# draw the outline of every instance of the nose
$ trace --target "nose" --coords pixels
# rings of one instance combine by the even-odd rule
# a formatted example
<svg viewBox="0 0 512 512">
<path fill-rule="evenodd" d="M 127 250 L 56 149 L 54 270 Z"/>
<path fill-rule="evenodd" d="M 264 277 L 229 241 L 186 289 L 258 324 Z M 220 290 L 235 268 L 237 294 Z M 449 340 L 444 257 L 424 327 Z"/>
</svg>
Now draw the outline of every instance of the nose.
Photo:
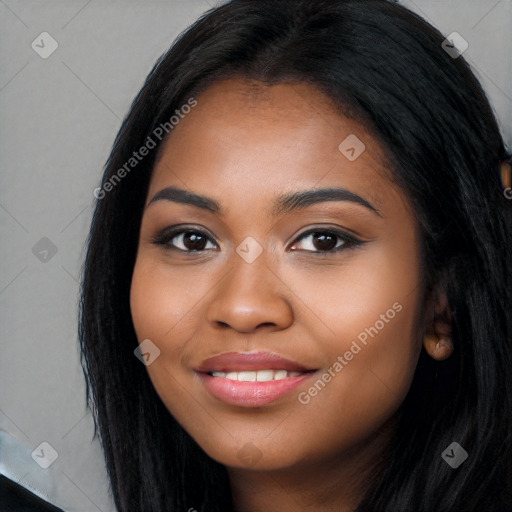
<svg viewBox="0 0 512 512">
<path fill-rule="evenodd" d="M 267 328 L 272 331 L 285 329 L 293 323 L 293 312 L 289 299 L 291 292 L 284 282 L 267 265 L 263 254 L 255 261 L 248 263 L 235 254 L 233 258 L 233 266 L 220 281 L 214 291 L 206 315 L 207 321 L 223 328 L 231 328 L 240 332 L 249 333 L 262 328 Z"/>
</svg>

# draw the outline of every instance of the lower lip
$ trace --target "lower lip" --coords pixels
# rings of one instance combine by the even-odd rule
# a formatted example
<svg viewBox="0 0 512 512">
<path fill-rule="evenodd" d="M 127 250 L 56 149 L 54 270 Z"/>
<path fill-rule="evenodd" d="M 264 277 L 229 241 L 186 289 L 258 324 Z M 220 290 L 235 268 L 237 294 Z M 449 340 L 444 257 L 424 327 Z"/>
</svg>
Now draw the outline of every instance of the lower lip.
<svg viewBox="0 0 512 512">
<path fill-rule="evenodd" d="M 213 396 L 222 401 L 231 405 L 246 407 L 256 407 L 268 404 L 278 399 L 288 393 L 312 375 L 312 372 L 293 377 L 288 377 L 284 379 L 265 382 L 251 382 L 237 381 L 221 377 L 213 377 L 212 375 L 204 373 L 198 373 L 204 385 Z"/>
</svg>

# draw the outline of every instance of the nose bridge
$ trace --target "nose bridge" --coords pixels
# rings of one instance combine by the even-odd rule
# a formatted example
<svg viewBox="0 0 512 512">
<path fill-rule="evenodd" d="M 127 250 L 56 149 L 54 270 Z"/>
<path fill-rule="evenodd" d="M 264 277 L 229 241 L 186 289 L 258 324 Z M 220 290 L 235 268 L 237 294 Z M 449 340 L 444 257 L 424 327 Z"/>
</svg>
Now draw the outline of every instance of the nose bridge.
<svg viewBox="0 0 512 512">
<path fill-rule="evenodd" d="M 268 253 L 268 248 L 261 247 L 261 251 L 256 248 L 249 242 L 242 242 L 237 248 L 231 259 L 232 270 L 227 277 L 229 283 L 229 287 L 238 293 L 248 292 L 248 295 L 259 294 L 266 291 L 267 292 L 276 287 L 271 285 L 272 277 L 276 278 L 270 268 Z"/>
<path fill-rule="evenodd" d="M 226 324 L 237 330 L 244 331 L 249 331 L 263 324 L 270 324 L 283 328 L 289 325 L 293 319 L 293 315 L 290 304 L 286 296 L 286 287 L 270 268 L 270 259 L 266 249 L 258 244 L 259 249 L 253 240 L 246 240 L 238 246 L 230 259 L 230 268 L 217 287 L 209 306 L 206 319 L 211 322 Z"/>
<path fill-rule="evenodd" d="M 260 233 L 254 236 L 247 236 L 235 246 L 233 252 L 230 254 L 229 263 L 231 270 L 226 278 L 229 282 L 228 286 L 238 293 L 246 294 L 259 293 L 272 289 L 276 290 L 276 278 L 275 273 L 271 268 L 275 261 L 274 256 L 273 245 L 267 234 Z"/>
</svg>

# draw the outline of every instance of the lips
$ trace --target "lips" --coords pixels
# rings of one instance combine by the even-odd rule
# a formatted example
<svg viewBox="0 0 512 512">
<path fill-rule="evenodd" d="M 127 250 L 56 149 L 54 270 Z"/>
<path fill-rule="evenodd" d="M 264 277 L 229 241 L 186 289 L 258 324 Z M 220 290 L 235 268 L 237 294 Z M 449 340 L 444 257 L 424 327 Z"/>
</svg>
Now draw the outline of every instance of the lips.
<svg viewBox="0 0 512 512">
<path fill-rule="evenodd" d="M 228 352 L 205 360 L 195 371 L 203 373 L 223 372 L 226 373 L 248 371 L 271 370 L 285 370 L 288 372 L 298 372 L 302 373 L 314 370 L 313 369 L 273 353 L 265 352 L 250 353 L 236 352 Z"/>
<path fill-rule="evenodd" d="M 296 362 L 273 353 L 265 352 L 252 353 L 230 352 L 207 359 L 200 366 L 195 369 L 208 392 L 216 398 L 228 404 L 243 407 L 254 407 L 263 406 L 281 398 L 311 376 L 314 370 Z"/>
</svg>

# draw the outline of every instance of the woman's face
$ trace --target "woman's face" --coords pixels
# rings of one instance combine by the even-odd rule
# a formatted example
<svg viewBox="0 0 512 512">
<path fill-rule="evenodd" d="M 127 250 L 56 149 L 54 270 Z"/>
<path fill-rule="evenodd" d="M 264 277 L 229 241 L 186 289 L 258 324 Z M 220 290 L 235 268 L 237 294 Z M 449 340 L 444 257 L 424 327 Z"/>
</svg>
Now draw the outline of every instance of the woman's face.
<svg viewBox="0 0 512 512">
<path fill-rule="evenodd" d="M 326 97 L 307 84 L 266 85 L 231 79 L 216 83 L 197 98 L 197 104 L 173 129 L 153 170 L 143 218 L 131 289 L 131 311 L 139 344 L 148 338 L 161 352 L 147 367 L 152 383 L 168 410 L 210 456 L 231 468 L 280 469 L 337 460 L 357 445 L 366 446 L 395 415 L 409 388 L 421 348 L 423 288 L 420 269 L 420 237 L 411 207 L 403 194 L 386 176 L 382 148 L 357 122 L 340 116 Z"/>
</svg>

